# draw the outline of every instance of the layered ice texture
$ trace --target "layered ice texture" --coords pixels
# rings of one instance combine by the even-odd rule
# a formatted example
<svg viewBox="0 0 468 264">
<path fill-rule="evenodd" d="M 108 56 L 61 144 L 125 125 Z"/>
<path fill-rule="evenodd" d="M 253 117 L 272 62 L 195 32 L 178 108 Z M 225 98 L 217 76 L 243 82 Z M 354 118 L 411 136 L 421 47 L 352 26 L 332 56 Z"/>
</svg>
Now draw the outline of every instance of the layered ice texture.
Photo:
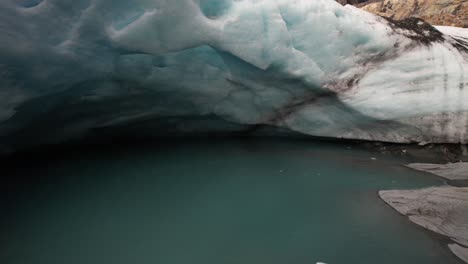
<svg viewBox="0 0 468 264">
<path fill-rule="evenodd" d="M 387 20 L 351 6 L 344 7 L 332 0 L 110 0 L 5 0 L 0 2 L 0 140 L 1 150 L 11 150 L 38 144 L 60 142 L 92 135 L 162 136 L 199 133 L 251 133 L 264 126 L 282 128 L 313 136 L 397 142 L 466 142 L 468 138 L 468 62 L 467 39 L 462 30 L 446 28 L 440 29 L 452 35 L 444 35 L 424 22 L 411 20 L 404 23 Z"/>
</svg>

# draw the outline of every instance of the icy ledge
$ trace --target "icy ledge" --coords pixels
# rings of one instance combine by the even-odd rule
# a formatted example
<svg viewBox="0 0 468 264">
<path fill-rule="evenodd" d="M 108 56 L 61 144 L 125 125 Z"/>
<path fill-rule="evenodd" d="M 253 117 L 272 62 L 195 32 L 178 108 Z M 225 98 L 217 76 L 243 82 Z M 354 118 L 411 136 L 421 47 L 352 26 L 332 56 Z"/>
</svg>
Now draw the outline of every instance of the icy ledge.
<svg viewBox="0 0 468 264">
<path fill-rule="evenodd" d="M 445 186 L 447 187 L 437 187 L 419 190 L 401 190 L 383 191 L 379 192 L 380 197 L 387 203 L 402 214 L 409 217 L 410 221 L 425 228 L 442 235 L 449 237 L 455 243 L 448 245 L 452 252 L 468 264 L 468 188 L 460 188 Z"/>
<path fill-rule="evenodd" d="M 135 1 L 111 0 L 11 0 L 0 3 L 0 152 L 38 144 L 59 142 L 95 134 L 141 136 L 161 136 L 198 133 L 252 133 L 263 124 L 315 136 L 396 142 L 437 142 L 466 143 L 468 139 L 468 53 L 466 37 L 460 30 L 440 28 L 453 36 L 445 35 L 422 21 L 414 19 L 399 22 L 384 19 L 350 6 L 344 7 L 331 0 L 140 0 Z"/>
<path fill-rule="evenodd" d="M 415 170 L 431 173 L 449 180 L 454 181 L 464 181 L 468 182 L 468 162 L 456 162 L 458 163 L 439 164 L 417 163 L 407 165 L 407 167 L 411 168 Z"/>
<path fill-rule="evenodd" d="M 453 185 L 466 186 L 464 187 L 456 187 L 450 186 L 436 187 L 419 190 L 400 190 L 380 191 L 379 196 L 388 204 L 403 215 L 408 216 L 410 221 L 427 229 L 450 238 L 454 243 L 449 245 L 450 250 L 461 259 L 468 263 L 468 187 L 466 187 L 468 182 L 468 162 L 458 162 L 460 163 L 436 164 L 431 164 L 419 163 L 409 164 L 408 167 L 419 171 L 428 172 L 446 179 Z"/>
</svg>

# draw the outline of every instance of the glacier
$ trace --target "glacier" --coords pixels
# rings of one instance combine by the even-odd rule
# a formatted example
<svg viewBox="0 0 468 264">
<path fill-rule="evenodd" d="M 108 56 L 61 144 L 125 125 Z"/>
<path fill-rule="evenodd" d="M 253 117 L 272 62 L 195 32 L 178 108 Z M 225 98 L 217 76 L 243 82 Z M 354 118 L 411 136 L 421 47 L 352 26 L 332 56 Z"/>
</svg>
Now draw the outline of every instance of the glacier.
<svg viewBox="0 0 468 264">
<path fill-rule="evenodd" d="M 163 136 L 211 133 L 251 133 L 263 126 L 274 127 L 313 136 L 404 143 L 415 142 L 468 143 L 468 39 L 466 30 L 446 27 L 435 28 L 418 19 L 395 21 L 377 16 L 348 5 L 344 7 L 332 0 L 79 0 L 4 0 L 0 5 L 0 153 L 36 145 L 62 142 L 94 135 Z"/>
</svg>

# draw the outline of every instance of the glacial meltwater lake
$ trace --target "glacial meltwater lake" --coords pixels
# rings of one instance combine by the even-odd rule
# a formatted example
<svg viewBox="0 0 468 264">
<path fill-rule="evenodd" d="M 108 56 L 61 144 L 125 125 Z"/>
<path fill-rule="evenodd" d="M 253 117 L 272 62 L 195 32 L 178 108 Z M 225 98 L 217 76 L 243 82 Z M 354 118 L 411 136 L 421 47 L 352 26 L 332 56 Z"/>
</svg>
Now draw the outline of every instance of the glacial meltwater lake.
<svg viewBox="0 0 468 264">
<path fill-rule="evenodd" d="M 137 147 L 79 150 L 62 154 L 40 153 L 2 163 L 2 179 L 0 207 L 0 263 L 7 264 L 250 264 L 313 264 L 320 262 L 331 264 L 458 264 L 463 263 L 450 253 L 442 238 L 410 223 L 378 198 L 377 191 L 383 189 L 417 188 L 443 184 L 443 180 L 401 167 L 406 162 L 400 157 L 382 154 L 344 143 L 326 143 L 307 140 L 257 139 L 226 139 L 222 140 L 198 140 L 158 143 Z"/>
</svg>

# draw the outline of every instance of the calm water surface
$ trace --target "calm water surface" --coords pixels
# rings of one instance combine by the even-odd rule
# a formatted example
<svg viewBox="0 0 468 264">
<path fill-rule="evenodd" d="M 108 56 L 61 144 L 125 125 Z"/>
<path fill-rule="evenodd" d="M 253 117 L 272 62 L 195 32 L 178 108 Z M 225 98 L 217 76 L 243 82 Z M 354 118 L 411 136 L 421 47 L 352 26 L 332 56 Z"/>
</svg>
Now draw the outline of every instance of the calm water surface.
<svg viewBox="0 0 468 264">
<path fill-rule="evenodd" d="M 377 189 L 416 188 L 443 184 L 441 180 L 402 167 L 403 160 L 395 157 L 380 155 L 352 146 L 296 140 L 218 140 L 157 144 L 145 147 L 91 151 L 85 153 L 44 156 L 33 161 L 25 159 L 3 165 L 4 177 L 1 196 L 0 263 L 11 264 L 117 264 L 121 263 L 142 264 L 313 264 L 323 262 L 330 264 L 353 263 L 359 264 L 394 263 L 423 264 L 462 263 L 449 252 L 440 238 L 412 224 L 378 199 Z"/>
</svg>

